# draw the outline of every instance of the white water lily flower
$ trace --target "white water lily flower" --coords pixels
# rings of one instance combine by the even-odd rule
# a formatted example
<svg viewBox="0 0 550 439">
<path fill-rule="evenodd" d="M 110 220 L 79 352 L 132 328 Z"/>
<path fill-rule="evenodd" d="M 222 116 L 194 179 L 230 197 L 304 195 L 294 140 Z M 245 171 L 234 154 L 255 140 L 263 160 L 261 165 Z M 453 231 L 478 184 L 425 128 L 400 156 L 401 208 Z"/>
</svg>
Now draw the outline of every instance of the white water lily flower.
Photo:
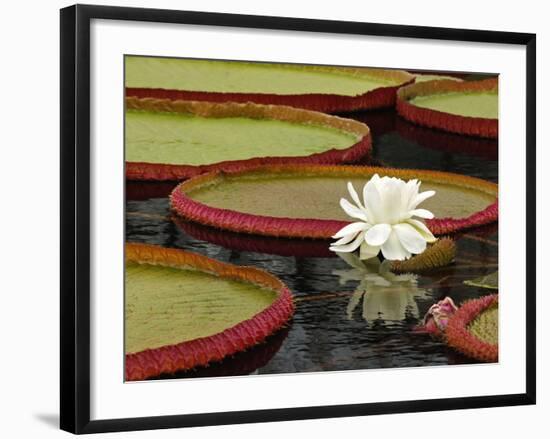
<svg viewBox="0 0 550 439">
<path fill-rule="evenodd" d="M 347 187 L 354 204 L 343 198 L 339 201 L 342 209 L 351 217 L 359 220 L 344 227 L 333 236 L 337 241 L 331 245 L 330 250 L 337 252 L 353 252 L 359 248 L 359 258 L 363 260 L 377 256 L 380 251 L 387 260 L 404 260 L 409 258 L 414 254 L 421 254 L 426 248 L 428 243 L 434 242 L 436 239 L 424 223 L 414 217 L 430 219 L 435 216 L 427 209 L 419 209 L 418 205 L 435 194 L 435 190 L 419 193 L 421 182 L 415 179 L 406 182 L 398 178 L 385 176 L 381 178 L 376 173 L 365 185 L 363 189 L 363 200 L 362 202 L 350 181 Z"/>
</svg>

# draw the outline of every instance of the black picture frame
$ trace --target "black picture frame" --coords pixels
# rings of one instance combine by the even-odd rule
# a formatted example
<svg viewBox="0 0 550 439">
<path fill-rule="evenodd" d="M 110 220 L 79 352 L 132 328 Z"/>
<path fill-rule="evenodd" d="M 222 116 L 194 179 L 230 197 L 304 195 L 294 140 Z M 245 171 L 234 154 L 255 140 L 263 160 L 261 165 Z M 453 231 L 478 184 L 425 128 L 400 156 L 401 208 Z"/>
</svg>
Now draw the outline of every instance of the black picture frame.
<svg viewBox="0 0 550 439">
<path fill-rule="evenodd" d="M 534 404 L 536 399 L 536 331 L 535 298 L 536 278 L 535 168 L 536 114 L 536 38 L 534 34 L 322 20 L 119 7 L 76 5 L 61 10 L 61 206 L 61 276 L 60 425 L 63 430 L 75 433 L 90 433 L 292 420 L 475 408 Z M 118 20 L 284 30 L 393 37 L 510 44 L 526 46 L 526 105 L 527 185 L 526 204 L 527 232 L 525 237 L 527 277 L 526 328 L 526 393 L 489 396 L 308 407 L 216 413 L 189 414 L 121 419 L 90 420 L 90 156 L 90 23 L 92 19 Z"/>
</svg>

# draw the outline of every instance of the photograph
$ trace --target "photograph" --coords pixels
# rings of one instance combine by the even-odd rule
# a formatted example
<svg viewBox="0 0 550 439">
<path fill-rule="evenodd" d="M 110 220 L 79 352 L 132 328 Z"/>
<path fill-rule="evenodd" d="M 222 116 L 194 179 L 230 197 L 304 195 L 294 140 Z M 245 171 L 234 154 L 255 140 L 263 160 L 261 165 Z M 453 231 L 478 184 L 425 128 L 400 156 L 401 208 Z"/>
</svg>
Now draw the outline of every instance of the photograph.
<svg viewBox="0 0 550 439">
<path fill-rule="evenodd" d="M 237 59 L 185 58 L 124 54 L 124 85 L 119 105 L 124 108 L 124 381 L 195 379 L 257 375 L 323 373 L 377 369 L 432 367 L 456 368 L 465 365 L 499 362 L 499 245 L 498 222 L 499 174 L 499 72 L 420 70 L 399 64 L 383 66 L 320 65 Z"/>
</svg>

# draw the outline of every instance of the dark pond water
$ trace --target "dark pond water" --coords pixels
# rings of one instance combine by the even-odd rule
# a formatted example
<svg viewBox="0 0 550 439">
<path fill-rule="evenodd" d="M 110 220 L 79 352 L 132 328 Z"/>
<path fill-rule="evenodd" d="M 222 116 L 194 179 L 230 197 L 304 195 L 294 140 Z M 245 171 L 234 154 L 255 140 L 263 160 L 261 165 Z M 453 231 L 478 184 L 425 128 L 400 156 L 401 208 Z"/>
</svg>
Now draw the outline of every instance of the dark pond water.
<svg viewBox="0 0 550 439">
<path fill-rule="evenodd" d="M 296 313 L 291 323 L 259 346 L 209 367 L 179 374 L 175 377 L 187 377 L 304 372 L 459 364 L 472 362 L 427 335 L 414 332 L 415 327 L 432 304 L 446 296 L 452 297 L 456 303 L 490 293 L 491 290 L 467 286 L 462 281 L 497 271 L 498 255 L 498 225 L 470 230 L 459 237 L 456 264 L 424 275 L 384 276 L 375 264 L 364 270 L 353 269 L 346 261 L 327 252 L 328 241 L 298 241 L 240 236 L 185 222 L 171 216 L 167 195 L 174 184 L 146 184 L 128 182 L 127 187 L 126 241 L 154 244 L 194 251 L 225 262 L 261 267 L 278 276 L 290 287 L 296 298 Z M 345 115 L 366 122 L 372 129 L 374 141 L 373 155 L 362 162 L 387 166 L 441 170 L 479 177 L 496 182 L 498 177 L 497 142 L 454 135 L 415 126 L 401 119 L 392 111 L 375 111 Z M 158 378 L 175 378 L 171 375 Z"/>
</svg>

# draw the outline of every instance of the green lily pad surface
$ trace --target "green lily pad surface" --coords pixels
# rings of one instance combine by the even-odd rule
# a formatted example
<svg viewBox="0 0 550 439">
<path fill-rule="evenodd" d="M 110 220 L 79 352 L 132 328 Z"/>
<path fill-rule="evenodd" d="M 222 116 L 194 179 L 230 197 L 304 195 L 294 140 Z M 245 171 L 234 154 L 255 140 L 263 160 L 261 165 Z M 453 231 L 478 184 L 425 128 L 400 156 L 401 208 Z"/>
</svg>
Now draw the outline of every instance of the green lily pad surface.
<svg viewBox="0 0 550 439">
<path fill-rule="evenodd" d="M 211 336 L 252 317 L 271 305 L 277 297 L 276 292 L 257 285 L 224 278 L 201 271 L 146 264 L 126 263 L 125 316 L 125 352 L 128 354 L 161 347 L 199 338 Z"/>
<path fill-rule="evenodd" d="M 354 96 L 366 93 L 377 88 L 399 85 L 396 82 L 364 74 L 359 75 L 345 69 L 325 69 L 314 66 L 226 61 L 127 56 L 125 60 L 126 76 L 126 88 L 158 88 L 176 90 L 234 93 L 257 93 L 286 95 L 315 93 Z"/>
<path fill-rule="evenodd" d="M 338 203 L 341 197 L 349 198 L 346 185 L 349 180 L 360 193 L 368 179 L 355 176 L 328 176 L 271 174 L 267 172 L 262 174 L 254 174 L 220 177 L 216 183 L 199 187 L 187 193 L 193 200 L 215 208 L 235 210 L 241 213 L 284 218 L 350 220 Z M 484 209 L 495 201 L 495 196 L 479 190 L 466 188 L 451 182 L 447 184 L 439 183 L 423 182 L 420 191 L 435 190 L 437 194 L 423 203 L 421 207 L 432 211 L 437 218 L 451 217 L 465 217 Z M 417 176 L 422 181 L 422 175 Z"/>
<path fill-rule="evenodd" d="M 415 83 L 431 81 L 438 80 L 451 80 L 456 81 L 461 83 L 462 79 L 450 76 L 431 74 L 416 74 L 415 77 Z"/>
<path fill-rule="evenodd" d="M 469 331 L 479 339 L 487 343 L 494 345 L 498 344 L 498 305 L 493 305 L 479 314 L 468 326 Z"/>
<path fill-rule="evenodd" d="M 492 289 L 498 289 L 498 271 L 497 271 L 484 276 L 470 280 L 463 281 L 464 283 L 471 286 Z"/>
<path fill-rule="evenodd" d="M 229 160 L 242 160 L 256 157 L 279 156 L 291 157 L 304 156 L 327 151 L 331 149 L 347 149 L 360 140 L 356 135 L 330 127 L 318 125 L 267 119 L 257 119 L 242 117 L 202 117 L 190 114 L 128 110 L 126 114 L 126 161 L 131 162 L 196 165 L 206 165 Z"/>
<path fill-rule="evenodd" d="M 495 93 L 449 93 L 447 94 L 437 94 L 422 96 L 418 96 L 410 100 L 410 103 L 416 106 L 461 116 L 498 119 L 498 95 Z"/>
</svg>

